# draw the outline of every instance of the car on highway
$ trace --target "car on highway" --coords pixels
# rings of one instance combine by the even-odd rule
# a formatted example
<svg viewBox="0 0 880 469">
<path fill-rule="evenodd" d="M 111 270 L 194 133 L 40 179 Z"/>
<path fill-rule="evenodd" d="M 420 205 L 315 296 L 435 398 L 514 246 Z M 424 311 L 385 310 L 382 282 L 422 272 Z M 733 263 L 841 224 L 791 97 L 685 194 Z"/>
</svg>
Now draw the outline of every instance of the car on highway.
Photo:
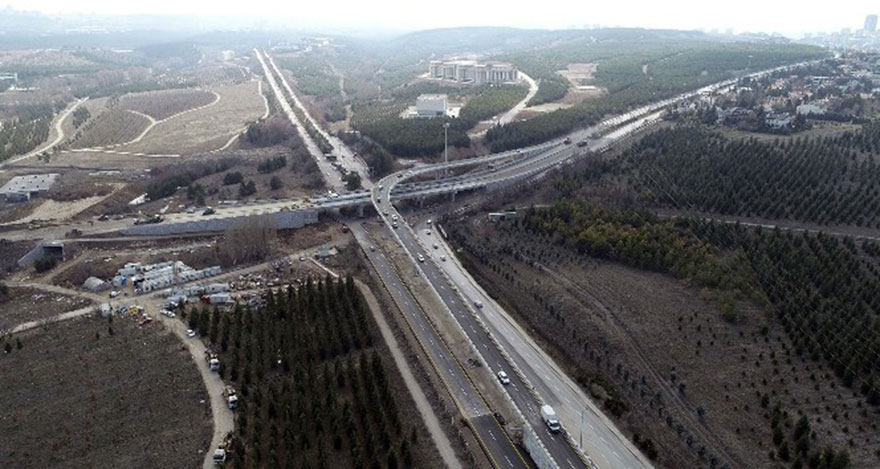
<svg viewBox="0 0 880 469">
<path fill-rule="evenodd" d="M 419 262 L 424 262 L 425 260 L 424 256 L 420 253 L 417 256 Z"/>
<path fill-rule="evenodd" d="M 190 338 L 194 338 L 196 337 L 196 333 L 195 331 L 191 329 L 187 329 L 186 332 L 186 336 Z"/>
<path fill-rule="evenodd" d="M 381 191 L 384 189 L 384 185 L 380 184 L 379 186 L 378 184 L 378 190 Z"/>
<path fill-rule="evenodd" d="M 505 386 L 510 384 L 510 380 L 508 376 L 505 371 L 501 370 L 496 375 L 500 383 Z"/>
<path fill-rule="evenodd" d="M 393 215 L 392 216 L 392 221 L 396 221 L 398 220 L 398 216 L 399 215 L 395 214 Z"/>
<path fill-rule="evenodd" d="M 383 215 L 387 216 L 389 215 L 389 211 L 388 210 L 384 210 L 383 213 Z"/>
<path fill-rule="evenodd" d="M 170 310 L 164 309 L 160 311 L 161 314 L 169 318 L 173 318 L 172 319 L 176 317 L 176 314 Z"/>
<path fill-rule="evenodd" d="M 483 303 L 481 301 L 477 300 L 474 303 L 474 304 L 477 308 L 481 308 L 483 307 Z"/>
<path fill-rule="evenodd" d="M 211 215 L 216 213 L 216 212 L 213 208 L 209 207 L 202 212 L 202 215 Z"/>
<path fill-rule="evenodd" d="M 445 255 L 441 255 L 440 258 L 441 261 L 446 261 L 446 257 Z"/>
<path fill-rule="evenodd" d="M 370 245 L 369 248 L 371 252 L 375 252 L 376 250 L 375 246 L 374 245 Z"/>
<path fill-rule="evenodd" d="M 425 230 L 427 236 L 430 236 L 432 234 L 431 230 Z"/>
<path fill-rule="evenodd" d="M 428 219 L 427 222 L 428 225 L 431 225 L 432 224 L 432 220 L 430 219 Z"/>
<path fill-rule="evenodd" d="M 396 221 L 394 222 L 392 222 L 392 228 L 397 229 L 398 227 L 398 225 Z"/>
<path fill-rule="evenodd" d="M 382 203 L 382 198 L 381 196 L 377 196 L 377 203 L 381 203 L 380 204 Z"/>
<path fill-rule="evenodd" d="M 437 243 L 434 243 L 432 247 L 433 247 L 434 250 L 439 249 L 439 247 Z"/>
<path fill-rule="evenodd" d="M 567 138 L 562 142 L 566 145 L 568 145 L 572 143 L 572 140 L 569 138 Z"/>
</svg>

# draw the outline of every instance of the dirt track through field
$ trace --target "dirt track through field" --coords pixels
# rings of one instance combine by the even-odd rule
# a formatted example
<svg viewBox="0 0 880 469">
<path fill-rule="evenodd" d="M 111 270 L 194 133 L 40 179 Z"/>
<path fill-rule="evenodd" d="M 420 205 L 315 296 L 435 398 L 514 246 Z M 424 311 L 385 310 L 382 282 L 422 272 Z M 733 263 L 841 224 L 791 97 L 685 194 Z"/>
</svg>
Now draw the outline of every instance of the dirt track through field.
<svg viewBox="0 0 880 469">
<path fill-rule="evenodd" d="M 90 98 L 86 97 L 80 99 L 63 111 L 56 119 L 54 125 L 55 138 L 50 142 L 24 155 L 8 159 L 6 161 L 0 162 L 0 167 L 7 164 L 18 162 L 50 150 L 64 140 L 65 136 L 63 129 L 63 124 L 67 117 L 81 104 Z"/>
</svg>

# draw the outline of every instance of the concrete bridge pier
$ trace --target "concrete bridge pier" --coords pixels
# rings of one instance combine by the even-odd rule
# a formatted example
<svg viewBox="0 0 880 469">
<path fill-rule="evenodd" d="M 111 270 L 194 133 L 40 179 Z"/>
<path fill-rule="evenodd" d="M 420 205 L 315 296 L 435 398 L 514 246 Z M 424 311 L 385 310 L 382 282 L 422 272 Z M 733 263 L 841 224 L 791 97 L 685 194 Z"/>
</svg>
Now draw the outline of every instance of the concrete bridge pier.
<svg viewBox="0 0 880 469">
<path fill-rule="evenodd" d="M 420 209 L 425 207 L 424 206 L 425 198 L 423 197 L 419 197 L 418 199 L 419 207 Z"/>
<path fill-rule="evenodd" d="M 455 202 L 456 201 L 456 197 L 457 191 L 453 191 L 450 193 L 451 201 L 451 202 Z"/>
<path fill-rule="evenodd" d="M 361 218 L 365 217 L 364 216 L 364 209 L 365 205 L 363 204 L 359 204 L 357 208 L 358 217 Z"/>
</svg>

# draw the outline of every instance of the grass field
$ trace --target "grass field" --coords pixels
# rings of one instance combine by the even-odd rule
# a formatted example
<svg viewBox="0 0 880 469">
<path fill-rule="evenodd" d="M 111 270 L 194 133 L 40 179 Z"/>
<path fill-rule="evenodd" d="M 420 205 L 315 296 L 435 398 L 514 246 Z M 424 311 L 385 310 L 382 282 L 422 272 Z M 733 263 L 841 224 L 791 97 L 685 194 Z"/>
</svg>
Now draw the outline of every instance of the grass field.
<svg viewBox="0 0 880 469">
<path fill-rule="evenodd" d="M 146 92 L 126 95 L 121 100 L 120 104 L 123 109 L 137 111 L 150 116 L 156 120 L 162 120 L 182 112 L 212 103 L 217 97 L 209 91 L 194 89 L 177 89 Z"/>
<path fill-rule="evenodd" d="M 208 397 L 194 364 L 175 337 L 155 324 L 140 329 L 128 319 L 116 318 L 112 324 L 100 319 L 82 319 L 60 323 L 19 336 L 22 348 L 0 356 L 0 436 L 0 456 L 4 467 L 27 468 L 65 467 L 156 467 L 199 468 L 211 436 L 211 422 L 207 405 L 200 402 Z"/>
<path fill-rule="evenodd" d="M 221 96 L 219 101 L 210 106 L 169 119 L 158 124 L 138 143 L 119 147 L 121 151 L 141 152 L 149 154 L 175 154 L 186 155 L 210 151 L 221 147 L 233 136 L 242 131 L 246 123 L 256 120 L 262 116 L 265 110 L 265 104 L 257 90 L 258 85 L 255 80 L 239 84 L 224 86 L 212 90 Z"/>
<path fill-rule="evenodd" d="M 128 142 L 136 138 L 149 126 L 150 122 L 147 117 L 122 109 L 110 109 L 92 120 L 84 126 L 78 138 L 74 137 L 71 143 L 71 148 L 89 148 L 116 145 Z"/>
</svg>

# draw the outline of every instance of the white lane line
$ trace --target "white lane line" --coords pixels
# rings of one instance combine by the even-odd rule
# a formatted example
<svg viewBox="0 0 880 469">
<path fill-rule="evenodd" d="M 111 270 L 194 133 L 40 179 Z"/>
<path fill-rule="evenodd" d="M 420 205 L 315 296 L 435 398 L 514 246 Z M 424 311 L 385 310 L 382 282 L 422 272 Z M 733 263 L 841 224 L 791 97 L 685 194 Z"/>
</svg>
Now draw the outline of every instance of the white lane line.
<svg viewBox="0 0 880 469">
<path fill-rule="evenodd" d="M 505 459 L 506 459 L 510 467 L 514 467 L 514 465 L 510 459 L 507 455 L 505 455 Z"/>
</svg>

